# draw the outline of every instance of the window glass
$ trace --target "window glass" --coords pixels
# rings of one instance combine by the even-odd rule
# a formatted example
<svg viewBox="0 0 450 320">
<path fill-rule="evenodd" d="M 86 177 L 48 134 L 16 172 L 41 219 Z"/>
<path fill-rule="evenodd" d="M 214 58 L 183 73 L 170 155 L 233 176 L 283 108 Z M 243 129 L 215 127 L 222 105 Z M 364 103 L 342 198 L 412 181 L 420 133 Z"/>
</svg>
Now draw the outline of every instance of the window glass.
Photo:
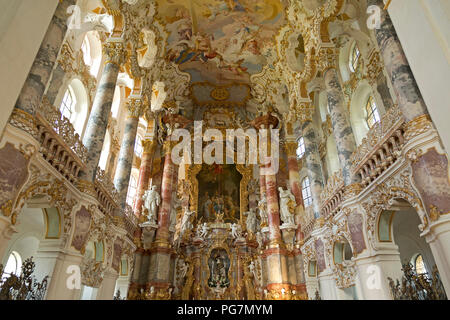
<svg viewBox="0 0 450 320">
<path fill-rule="evenodd" d="M 310 181 L 308 177 L 307 177 L 303 179 L 302 184 L 302 192 L 304 204 L 305 208 L 311 205 L 312 203 L 312 197 L 311 190 Z"/>
<path fill-rule="evenodd" d="M 380 117 L 378 109 L 373 97 L 371 96 L 370 96 L 366 104 L 366 116 L 367 114 L 366 120 L 368 127 L 371 128 L 378 122 L 380 121 Z"/>
<path fill-rule="evenodd" d="M 350 68 L 352 72 L 355 72 L 360 58 L 360 51 L 358 47 L 355 43 L 351 52 L 350 61 Z"/>
<path fill-rule="evenodd" d="M 305 148 L 304 139 L 302 136 L 298 141 L 297 156 L 298 158 L 302 158 L 305 153 Z"/>
<path fill-rule="evenodd" d="M 65 117 L 71 120 L 75 111 L 76 100 L 71 86 L 69 86 L 64 95 L 62 102 L 60 106 L 60 111 L 63 117 Z"/>
<path fill-rule="evenodd" d="M 132 176 L 131 175 L 130 179 L 127 196 L 127 204 L 131 206 L 133 206 L 133 202 L 136 194 L 137 184 L 136 179 Z"/>
</svg>

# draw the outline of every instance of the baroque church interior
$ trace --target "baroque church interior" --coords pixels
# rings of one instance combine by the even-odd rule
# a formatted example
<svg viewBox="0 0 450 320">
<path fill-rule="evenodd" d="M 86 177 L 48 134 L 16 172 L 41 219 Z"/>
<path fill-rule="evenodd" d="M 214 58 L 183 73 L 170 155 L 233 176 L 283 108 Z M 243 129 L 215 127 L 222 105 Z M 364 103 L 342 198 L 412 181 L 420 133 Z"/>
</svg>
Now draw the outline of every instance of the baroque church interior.
<svg viewBox="0 0 450 320">
<path fill-rule="evenodd" d="M 450 97 L 450 2 L 446 0 L 115 0 L 0 0 L 0 63 L 1 73 L 0 152 L 0 300 L 320 300 L 446 300 L 450 292 L 450 181 L 449 170 L 450 130 L 447 123 Z"/>
</svg>

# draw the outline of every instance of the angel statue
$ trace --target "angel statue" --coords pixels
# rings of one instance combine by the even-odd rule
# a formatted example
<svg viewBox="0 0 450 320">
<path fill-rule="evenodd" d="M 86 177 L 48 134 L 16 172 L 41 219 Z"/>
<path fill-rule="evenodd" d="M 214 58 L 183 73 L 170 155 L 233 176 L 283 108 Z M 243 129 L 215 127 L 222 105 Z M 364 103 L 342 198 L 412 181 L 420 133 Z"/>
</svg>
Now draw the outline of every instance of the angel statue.
<svg viewBox="0 0 450 320">
<path fill-rule="evenodd" d="M 148 211 L 148 221 L 151 223 L 156 223 L 157 212 L 157 208 L 160 204 L 161 202 L 161 198 L 159 194 L 156 190 L 156 186 L 152 186 L 149 190 L 145 191 L 144 195 L 143 195 L 142 199 L 144 202 L 144 206 Z"/>
<path fill-rule="evenodd" d="M 199 238 L 205 238 L 208 232 L 208 228 L 209 229 L 206 222 L 197 227 L 197 232 L 196 236 Z"/>
<path fill-rule="evenodd" d="M 280 213 L 283 224 L 295 225 L 293 212 L 292 211 L 293 207 L 295 207 L 295 198 L 289 189 L 285 190 L 284 191 L 282 187 L 279 187 L 280 203 Z"/>
<path fill-rule="evenodd" d="M 236 239 L 241 238 L 242 234 L 242 228 L 240 224 L 234 223 L 231 226 L 231 234 L 234 239 Z"/>
</svg>

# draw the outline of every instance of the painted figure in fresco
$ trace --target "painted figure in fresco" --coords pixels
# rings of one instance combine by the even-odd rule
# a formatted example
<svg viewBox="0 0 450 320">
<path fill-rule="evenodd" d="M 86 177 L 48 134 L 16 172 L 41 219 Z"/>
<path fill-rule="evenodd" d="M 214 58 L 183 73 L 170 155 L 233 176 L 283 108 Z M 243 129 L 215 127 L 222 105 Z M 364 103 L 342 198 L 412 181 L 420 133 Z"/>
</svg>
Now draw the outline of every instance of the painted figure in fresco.
<svg viewBox="0 0 450 320">
<path fill-rule="evenodd" d="M 157 208 L 160 204 L 161 202 L 161 198 L 159 194 L 156 190 L 156 186 L 152 186 L 149 190 L 145 191 L 144 196 L 143 194 L 142 200 L 144 200 L 144 206 L 148 211 L 148 221 L 152 223 L 156 223 L 157 212 Z"/>
<path fill-rule="evenodd" d="M 284 224 L 295 224 L 294 219 L 293 210 L 295 207 L 295 198 L 289 189 L 285 190 L 284 191 L 282 187 L 279 187 L 280 205 L 280 213 L 281 219 Z"/>
</svg>

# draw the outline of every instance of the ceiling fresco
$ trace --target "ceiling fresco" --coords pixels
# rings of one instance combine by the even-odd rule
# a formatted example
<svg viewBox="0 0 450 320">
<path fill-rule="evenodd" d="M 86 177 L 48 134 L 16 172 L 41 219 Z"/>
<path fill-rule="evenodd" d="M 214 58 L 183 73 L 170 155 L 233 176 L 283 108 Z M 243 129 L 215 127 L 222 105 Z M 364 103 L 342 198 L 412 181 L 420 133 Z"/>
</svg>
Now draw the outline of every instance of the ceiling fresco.
<svg viewBox="0 0 450 320">
<path fill-rule="evenodd" d="M 286 24 L 285 0 L 158 0 L 158 16 L 169 32 L 168 46 L 165 58 L 179 65 L 180 70 L 190 74 L 193 82 L 208 82 L 218 85 L 230 84 L 234 82 L 250 82 L 250 75 L 259 73 L 266 64 L 271 64 L 276 58 L 276 50 L 275 37 L 282 26 Z"/>
</svg>

